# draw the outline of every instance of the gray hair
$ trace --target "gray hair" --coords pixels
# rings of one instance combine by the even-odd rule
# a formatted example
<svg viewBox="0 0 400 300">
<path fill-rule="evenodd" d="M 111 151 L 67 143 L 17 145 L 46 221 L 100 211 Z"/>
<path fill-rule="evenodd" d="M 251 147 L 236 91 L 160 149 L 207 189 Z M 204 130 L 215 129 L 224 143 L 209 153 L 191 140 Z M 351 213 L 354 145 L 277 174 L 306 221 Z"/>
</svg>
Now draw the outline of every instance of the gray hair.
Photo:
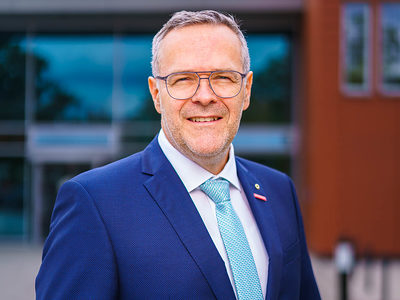
<svg viewBox="0 0 400 300">
<path fill-rule="evenodd" d="M 239 39 L 241 46 L 241 51 L 244 73 L 250 72 L 250 58 L 246 40 L 238 24 L 233 16 L 223 14 L 219 12 L 211 10 L 204 10 L 195 12 L 187 11 L 182 11 L 174 13 L 167 23 L 165 23 L 158 33 L 154 36 L 152 44 L 152 59 L 151 63 L 153 76 L 159 75 L 159 68 L 160 46 L 162 41 L 168 33 L 174 29 L 192 25 L 203 24 L 225 25 L 229 28 L 236 34 Z"/>
</svg>

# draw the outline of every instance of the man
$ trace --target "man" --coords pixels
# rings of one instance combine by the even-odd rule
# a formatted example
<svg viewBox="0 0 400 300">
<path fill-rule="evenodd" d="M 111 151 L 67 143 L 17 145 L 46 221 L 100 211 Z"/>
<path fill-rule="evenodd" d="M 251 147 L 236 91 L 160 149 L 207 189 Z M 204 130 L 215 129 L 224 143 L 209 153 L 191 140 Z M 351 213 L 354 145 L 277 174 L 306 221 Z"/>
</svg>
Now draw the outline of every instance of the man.
<svg viewBox="0 0 400 300">
<path fill-rule="evenodd" d="M 183 11 L 175 14 L 153 39 L 153 76 L 148 81 L 155 108 L 161 115 L 161 131 L 144 151 L 106 166 L 82 174 L 67 182 L 59 191 L 52 218 L 50 233 L 45 244 L 42 265 L 36 281 L 37 299 L 302 299 L 307 300 L 320 299 L 312 270 L 306 245 L 301 217 L 292 182 L 286 175 L 266 167 L 234 156 L 232 141 L 238 130 L 242 111 L 248 109 L 253 76 L 250 67 L 247 44 L 234 19 L 214 11 L 188 12 Z"/>
</svg>

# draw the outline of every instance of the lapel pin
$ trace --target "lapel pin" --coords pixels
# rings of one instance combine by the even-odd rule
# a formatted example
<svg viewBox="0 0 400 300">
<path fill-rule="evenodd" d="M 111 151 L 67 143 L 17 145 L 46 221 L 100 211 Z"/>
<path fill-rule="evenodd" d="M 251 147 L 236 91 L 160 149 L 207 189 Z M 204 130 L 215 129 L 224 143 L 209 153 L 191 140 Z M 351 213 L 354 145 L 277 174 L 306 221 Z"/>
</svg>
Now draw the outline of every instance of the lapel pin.
<svg viewBox="0 0 400 300">
<path fill-rule="evenodd" d="M 267 201 L 267 198 L 264 196 L 254 193 L 254 197 L 257 199 L 264 201 Z"/>
<path fill-rule="evenodd" d="M 255 186 L 255 187 L 258 191 L 260 189 L 260 185 L 256 183 Z"/>
</svg>

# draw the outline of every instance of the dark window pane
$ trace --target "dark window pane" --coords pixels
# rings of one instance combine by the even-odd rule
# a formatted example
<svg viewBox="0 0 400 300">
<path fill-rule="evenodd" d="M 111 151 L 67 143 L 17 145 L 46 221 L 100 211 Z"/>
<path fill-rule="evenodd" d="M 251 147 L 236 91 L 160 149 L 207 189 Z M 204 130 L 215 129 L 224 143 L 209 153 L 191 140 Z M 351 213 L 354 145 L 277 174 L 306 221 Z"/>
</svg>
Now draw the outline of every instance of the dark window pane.
<svg viewBox="0 0 400 300">
<path fill-rule="evenodd" d="M 342 24 L 343 63 L 342 70 L 342 82 L 344 91 L 350 93 L 368 92 L 370 88 L 370 55 L 369 51 L 370 21 L 370 15 L 369 5 L 364 3 L 346 3 L 344 6 Z"/>
<path fill-rule="evenodd" d="M 290 127 L 292 120 L 291 112 L 292 108 L 292 42 L 289 35 L 283 34 L 249 34 L 247 38 L 251 61 L 251 69 L 254 73 L 252 92 L 249 109 L 244 112 L 242 124 L 238 133 L 234 140 L 235 150 L 238 155 L 277 169 L 286 173 L 290 172 L 290 156 L 292 144 L 292 140 Z"/>
<path fill-rule="evenodd" d="M 111 120 L 112 89 L 113 83 L 113 39 L 109 36 L 38 36 L 33 39 L 33 49 L 35 60 L 35 80 L 36 104 L 35 118 L 39 121 L 90 122 L 107 122 Z"/>
<path fill-rule="evenodd" d="M 154 108 L 152 99 L 149 92 L 147 80 L 151 73 L 151 51 L 152 35 L 137 35 L 135 36 L 127 36 L 120 39 L 120 47 L 121 51 L 119 56 L 122 69 L 121 84 L 121 91 L 117 101 L 120 101 L 116 107 L 120 107 L 119 114 L 120 118 L 124 120 L 159 120 L 160 118 Z"/>
<path fill-rule="evenodd" d="M 58 191 L 62 184 L 78 174 L 90 169 L 90 165 L 86 164 L 49 164 L 43 166 L 43 178 L 42 185 L 43 207 L 42 214 L 41 227 L 43 238 L 46 238 L 49 232 L 49 228 L 50 224 L 51 216 Z"/>
<path fill-rule="evenodd" d="M 2 34 L 0 37 L 0 120 L 23 120 L 24 116 L 25 82 L 25 69 L 26 55 L 25 38 L 21 35 L 8 35 Z"/>
<path fill-rule="evenodd" d="M 24 191 L 23 182 L 23 176 L 24 162 L 22 158 L 1 158 L 0 161 L 0 235 L 19 235 L 23 234 L 23 195 Z"/>
<path fill-rule="evenodd" d="M 381 13 L 382 47 L 382 77 L 381 79 L 383 88 L 385 92 L 395 92 L 398 94 L 400 91 L 400 3 L 387 3 L 382 5 Z"/>
<path fill-rule="evenodd" d="M 251 69 L 254 73 L 253 84 L 250 107 L 243 115 L 243 123 L 249 122 L 258 123 L 289 123 L 291 120 L 291 44 L 289 37 L 282 34 L 249 34 L 247 38 L 251 61 Z"/>
</svg>

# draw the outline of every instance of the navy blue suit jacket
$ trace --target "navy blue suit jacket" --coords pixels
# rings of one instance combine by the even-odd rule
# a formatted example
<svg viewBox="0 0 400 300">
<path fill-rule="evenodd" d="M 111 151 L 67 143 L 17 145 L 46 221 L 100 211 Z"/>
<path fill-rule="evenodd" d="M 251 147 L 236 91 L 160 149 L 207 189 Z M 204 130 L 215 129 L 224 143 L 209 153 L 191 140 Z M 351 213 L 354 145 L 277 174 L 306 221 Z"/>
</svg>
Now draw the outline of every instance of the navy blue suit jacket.
<svg viewBox="0 0 400 300">
<path fill-rule="evenodd" d="M 42 264 L 36 280 L 37 299 L 234 299 L 234 293 L 223 262 L 191 198 L 180 179 L 154 139 L 144 151 L 100 168 L 81 174 L 64 184 L 60 190 L 54 207 L 49 234 L 44 247 Z M 269 267 L 266 299 L 300 299 L 309 300 L 320 299 L 312 270 L 306 245 L 301 217 L 293 185 L 288 176 L 264 166 L 236 157 L 238 176 L 248 199 L 269 255 Z M 267 201 L 255 198 L 254 193 L 265 196 Z M 261 188 L 256 190 L 255 184 L 259 184 Z"/>
</svg>

